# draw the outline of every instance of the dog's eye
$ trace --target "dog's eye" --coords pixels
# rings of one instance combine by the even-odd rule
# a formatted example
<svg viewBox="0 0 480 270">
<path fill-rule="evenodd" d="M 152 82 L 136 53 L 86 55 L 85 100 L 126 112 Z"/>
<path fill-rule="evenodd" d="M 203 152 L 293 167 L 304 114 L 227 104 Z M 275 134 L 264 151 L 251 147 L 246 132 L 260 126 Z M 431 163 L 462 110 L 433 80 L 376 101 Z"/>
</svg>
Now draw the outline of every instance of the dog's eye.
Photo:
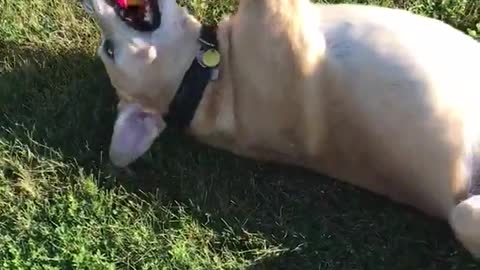
<svg viewBox="0 0 480 270">
<path fill-rule="evenodd" d="M 106 39 L 103 44 L 103 49 L 105 53 L 109 58 L 114 59 L 115 54 L 113 42 L 109 39 Z"/>
</svg>

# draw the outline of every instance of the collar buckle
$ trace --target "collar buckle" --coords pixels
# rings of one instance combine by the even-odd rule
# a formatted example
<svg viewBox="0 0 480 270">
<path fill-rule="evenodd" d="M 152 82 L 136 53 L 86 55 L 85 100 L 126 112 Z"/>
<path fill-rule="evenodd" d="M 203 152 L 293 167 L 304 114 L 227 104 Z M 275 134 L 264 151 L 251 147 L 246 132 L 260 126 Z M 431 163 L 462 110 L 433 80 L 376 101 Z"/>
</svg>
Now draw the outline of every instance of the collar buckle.
<svg viewBox="0 0 480 270">
<path fill-rule="evenodd" d="M 199 42 L 203 45 L 207 47 L 214 48 L 216 47 L 216 45 L 207 41 L 200 36 L 198 39 Z"/>
</svg>

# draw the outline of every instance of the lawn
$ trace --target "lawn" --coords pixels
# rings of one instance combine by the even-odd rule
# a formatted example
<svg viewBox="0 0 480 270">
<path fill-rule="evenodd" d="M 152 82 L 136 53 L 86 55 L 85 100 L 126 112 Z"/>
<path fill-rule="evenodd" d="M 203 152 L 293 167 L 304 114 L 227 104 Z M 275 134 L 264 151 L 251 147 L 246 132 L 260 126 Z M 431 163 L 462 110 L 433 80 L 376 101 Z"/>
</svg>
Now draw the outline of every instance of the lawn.
<svg viewBox="0 0 480 270">
<path fill-rule="evenodd" d="M 474 261 L 454 238 L 447 224 L 427 217 L 409 208 L 392 203 L 383 198 L 327 178 L 295 168 L 255 162 L 198 144 L 191 139 L 173 131 L 163 134 L 148 154 L 134 165 L 135 176 L 118 174 L 108 164 L 107 152 L 115 111 L 113 90 L 100 61 L 95 55 L 95 48 L 99 42 L 99 30 L 73 0 L 0 0 L 0 269 L 311 269 L 480 269 L 480 263 Z M 360 0 L 357 2 L 394 5 L 443 20 L 475 36 L 479 36 L 476 24 L 480 22 L 480 0 L 437 1 L 433 0 Z M 230 0 L 192 0 L 187 3 L 192 11 L 206 21 L 216 21 L 223 13 L 235 11 L 235 2 Z"/>
</svg>

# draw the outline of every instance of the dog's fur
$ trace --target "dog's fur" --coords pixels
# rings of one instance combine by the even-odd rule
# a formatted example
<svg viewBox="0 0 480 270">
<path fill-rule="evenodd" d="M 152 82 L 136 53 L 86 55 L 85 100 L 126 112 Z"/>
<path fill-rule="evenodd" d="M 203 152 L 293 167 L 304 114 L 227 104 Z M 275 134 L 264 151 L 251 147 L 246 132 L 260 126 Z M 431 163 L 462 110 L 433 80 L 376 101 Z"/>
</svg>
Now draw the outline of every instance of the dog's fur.
<svg viewBox="0 0 480 270">
<path fill-rule="evenodd" d="M 480 44 L 461 32 L 441 22 L 404 11 L 371 6 L 349 5 L 315 5 L 306 0 L 241 0 L 236 14 L 220 22 L 218 33 L 222 58 L 219 79 L 209 83 L 189 129 L 190 133 L 203 142 L 251 158 L 292 164 L 309 168 L 412 206 L 449 221 L 457 237 L 474 256 L 480 256 L 480 154 L 479 149 L 480 129 Z M 110 154 L 114 164 L 126 166 L 144 153 L 165 126 L 161 116 L 165 113 L 185 73 L 197 53 L 200 24 L 173 0 L 158 0 L 162 15 L 162 25 L 153 33 L 141 33 L 127 27 L 102 0 L 84 0 L 87 8 L 99 22 L 104 39 L 109 38 L 115 45 L 115 60 L 109 59 L 100 47 L 99 53 L 119 97 L 119 115 L 115 125 Z"/>
</svg>

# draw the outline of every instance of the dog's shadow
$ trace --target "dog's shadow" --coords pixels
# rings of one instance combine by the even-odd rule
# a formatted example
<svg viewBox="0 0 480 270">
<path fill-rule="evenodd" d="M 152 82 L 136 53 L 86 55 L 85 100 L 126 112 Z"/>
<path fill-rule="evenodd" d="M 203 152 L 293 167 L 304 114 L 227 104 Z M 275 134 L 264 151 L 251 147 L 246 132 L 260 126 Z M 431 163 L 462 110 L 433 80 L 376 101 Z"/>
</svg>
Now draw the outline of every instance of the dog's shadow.
<svg viewBox="0 0 480 270">
<path fill-rule="evenodd" d="M 319 175 L 295 168 L 252 161 L 199 144 L 177 131 L 167 131 L 157 142 L 146 156 L 132 166 L 137 176 L 130 178 L 118 178 L 116 182 L 105 182 L 104 188 L 114 185 L 122 185 L 131 192 L 146 193 L 153 192 L 160 193 L 164 203 L 177 202 L 185 206 L 189 214 L 206 226 L 221 234 L 226 228 L 240 234 L 244 232 L 260 234 L 271 244 L 283 247 L 285 252 L 261 261 L 252 269 L 452 269 L 452 265 L 461 265 L 461 270 L 475 265 L 471 258 L 456 241 L 445 223 L 430 219 L 415 211 L 392 203 L 385 199 Z M 32 137 L 50 147 L 59 149 L 67 159 L 71 159 L 87 170 L 109 172 L 105 169 L 108 162 L 106 155 L 115 113 L 115 96 L 102 65 L 95 56 L 73 51 L 62 55 L 56 55 L 46 50 L 23 50 L 15 44 L 5 44 L 11 53 L 25 60 L 17 66 L 3 71 L 0 78 L 1 139 L 27 140 Z"/>
</svg>

